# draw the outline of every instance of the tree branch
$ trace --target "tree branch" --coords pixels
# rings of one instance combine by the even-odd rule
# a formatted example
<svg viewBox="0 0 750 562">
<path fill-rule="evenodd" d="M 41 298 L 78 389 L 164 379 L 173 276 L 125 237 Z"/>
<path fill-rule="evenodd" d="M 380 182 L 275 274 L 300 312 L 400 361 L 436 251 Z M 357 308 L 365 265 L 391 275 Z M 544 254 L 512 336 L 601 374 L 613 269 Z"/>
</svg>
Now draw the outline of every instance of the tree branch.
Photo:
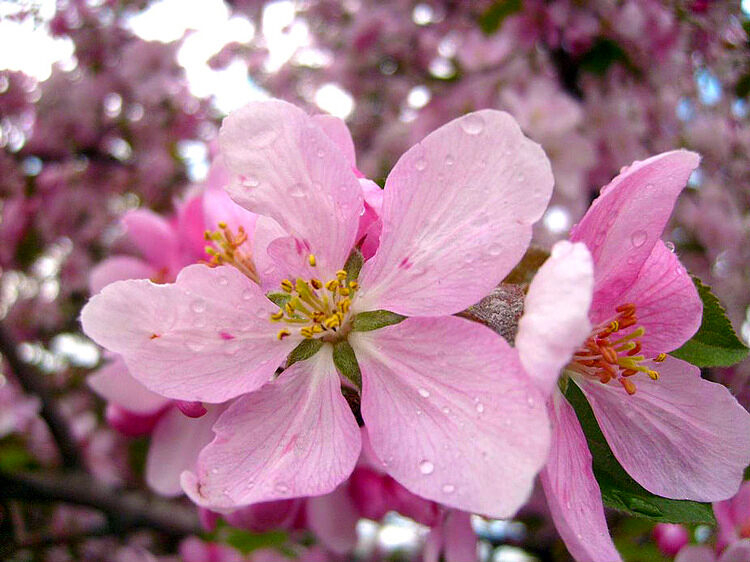
<svg viewBox="0 0 750 562">
<path fill-rule="evenodd" d="M 195 509 L 187 507 L 175 502 L 133 491 L 126 491 L 110 488 L 81 471 L 61 474 L 55 473 L 18 472 L 10 473 L 0 471 L 0 499 L 11 499 L 44 502 L 64 502 L 96 508 L 105 513 L 113 527 L 113 531 L 122 532 L 137 528 L 149 528 L 174 537 L 181 537 L 202 532 Z"/>
<path fill-rule="evenodd" d="M 25 392 L 38 396 L 41 402 L 41 409 L 40 414 L 47 424 L 54 440 L 58 447 L 62 458 L 63 464 L 66 468 L 77 468 L 83 466 L 81 456 L 75 440 L 66 421 L 61 413 L 53 396 L 40 377 L 32 367 L 22 361 L 17 351 L 17 344 L 0 324 L 0 352 L 6 359 L 11 368 L 13 373 Z"/>
</svg>

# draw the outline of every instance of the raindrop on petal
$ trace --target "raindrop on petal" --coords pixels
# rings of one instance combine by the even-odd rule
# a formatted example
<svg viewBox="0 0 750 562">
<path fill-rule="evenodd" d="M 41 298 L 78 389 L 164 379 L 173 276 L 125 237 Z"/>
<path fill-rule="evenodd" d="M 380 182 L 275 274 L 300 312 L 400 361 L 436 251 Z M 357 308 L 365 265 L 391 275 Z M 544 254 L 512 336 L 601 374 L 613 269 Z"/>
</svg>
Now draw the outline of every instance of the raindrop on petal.
<svg viewBox="0 0 750 562">
<path fill-rule="evenodd" d="M 636 230 L 631 236 L 631 242 L 634 248 L 639 248 L 644 245 L 648 237 L 648 236 L 645 230 Z"/>
<path fill-rule="evenodd" d="M 431 474 L 434 470 L 434 466 L 433 463 L 427 460 L 422 460 L 419 464 L 419 469 L 422 474 L 427 475 Z"/>
<path fill-rule="evenodd" d="M 485 124 L 484 120 L 481 116 L 476 114 L 472 114 L 465 117 L 464 119 L 460 120 L 460 125 L 464 132 L 470 135 L 477 135 L 481 133 L 484 129 Z"/>
</svg>

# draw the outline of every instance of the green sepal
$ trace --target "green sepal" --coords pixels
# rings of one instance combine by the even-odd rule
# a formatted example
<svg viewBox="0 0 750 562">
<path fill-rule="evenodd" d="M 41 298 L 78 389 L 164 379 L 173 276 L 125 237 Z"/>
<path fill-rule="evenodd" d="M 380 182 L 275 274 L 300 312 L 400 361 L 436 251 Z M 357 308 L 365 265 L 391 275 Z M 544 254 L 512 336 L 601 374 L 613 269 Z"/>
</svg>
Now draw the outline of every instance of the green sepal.
<svg viewBox="0 0 750 562">
<path fill-rule="evenodd" d="M 359 274 L 364 262 L 363 254 L 355 247 L 350 254 L 343 268 L 347 273 L 347 277 L 346 281 L 348 282 L 357 280 Z"/>
<path fill-rule="evenodd" d="M 478 23 L 482 31 L 487 35 L 491 35 L 499 30 L 502 24 L 506 18 L 520 11 L 523 6 L 522 0 L 497 0 L 486 9 L 479 17 Z"/>
<path fill-rule="evenodd" d="M 338 371 L 355 385 L 357 389 L 361 389 L 361 372 L 353 349 L 350 344 L 345 340 L 334 343 L 333 356 L 333 361 Z"/>
<path fill-rule="evenodd" d="M 592 410 L 582 392 L 574 382 L 570 380 L 565 396 L 573 407 L 581 424 L 591 453 L 594 475 L 600 487 L 604 504 L 609 507 L 632 515 L 666 523 L 694 523 L 716 525 L 711 504 L 684 500 L 676 500 L 657 496 L 646 490 L 628 475 L 614 456 L 601 431 Z M 628 431 L 626 426 L 622 431 Z M 570 475 L 572 479 L 577 475 Z"/>
<path fill-rule="evenodd" d="M 511 284 L 528 285 L 536 274 L 539 269 L 549 257 L 550 253 L 545 249 L 535 246 L 530 246 L 525 253 L 519 262 L 507 276 L 502 283 Z"/>
<path fill-rule="evenodd" d="M 271 292 L 266 295 L 268 299 L 281 308 L 283 308 L 286 303 L 291 299 L 291 295 L 281 292 Z"/>
<path fill-rule="evenodd" d="M 294 363 L 308 359 L 317 353 L 323 345 L 322 341 L 318 339 L 305 339 L 297 345 L 288 356 L 287 365 L 286 363 L 287 368 L 294 364 Z"/>
<path fill-rule="evenodd" d="M 202 538 L 207 541 L 226 544 L 240 551 L 244 556 L 256 550 L 268 548 L 283 548 L 288 539 L 287 533 L 280 531 L 273 531 L 261 533 L 255 533 L 242 529 L 230 526 L 223 519 L 219 519 L 213 531 L 202 534 Z"/>
<path fill-rule="evenodd" d="M 352 330 L 363 332 L 376 330 L 391 325 L 398 324 L 407 317 L 385 310 L 377 310 L 375 311 L 369 311 L 358 314 L 353 318 L 352 325 Z"/>
<path fill-rule="evenodd" d="M 703 314 L 701 324 L 696 334 L 681 347 L 669 354 L 699 367 L 727 367 L 735 364 L 746 358 L 750 350 L 739 338 L 735 332 L 728 318 L 725 310 L 718 299 L 711 291 L 710 287 L 704 284 L 697 277 L 693 276 L 693 281 L 703 304 Z"/>
</svg>

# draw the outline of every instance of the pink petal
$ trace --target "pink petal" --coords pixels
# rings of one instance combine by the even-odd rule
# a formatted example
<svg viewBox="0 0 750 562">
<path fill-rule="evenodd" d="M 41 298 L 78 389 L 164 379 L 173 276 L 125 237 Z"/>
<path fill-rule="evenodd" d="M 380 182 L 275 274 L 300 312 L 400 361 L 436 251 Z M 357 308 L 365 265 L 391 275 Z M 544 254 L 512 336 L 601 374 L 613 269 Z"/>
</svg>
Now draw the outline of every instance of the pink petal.
<svg viewBox="0 0 750 562">
<path fill-rule="evenodd" d="M 736 494 L 741 483 L 744 469 L 750 462 L 750 416 L 724 386 L 702 379 L 698 368 L 680 360 L 669 357 L 664 363 L 650 365 L 662 374 L 657 382 L 639 374 L 633 377 L 637 390 L 633 396 L 627 395 L 621 386 L 613 382 L 607 384 L 575 378 L 587 398 L 602 430 L 615 456 L 627 472 L 648 491 L 664 497 L 700 501 L 716 501 L 728 498 Z"/>
<path fill-rule="evenodd" d="M 309 498 L 306 503 L 307 523 L 310 529 L 327 549 L 338 554 L 345 554 L 353 550 L 357 540 L 356 525 L 359 519 L 359 515 L 344 483 L 331 493 L 321 496 Z"/>
<path fill-rule="evenodd" d="M 87 378 L 87 384 L 101 397 L 109 402 L 113 402 L 122 408 L 131 412 L 142 415 L 153 414 L 165 407 L 171 401 L 149 390 L 134 378 L 130 374 L 123 360 L 119 355 L 115 355 L 110 361 Z"/>
<path fill-rule="evenodd" d="M 591 330 L 588 315 L 593 289 L 593 264 L 589 253 L 584 244 L 561 241 L 554 246 L 550 257 L 538 271 L 529 288 L 524 305 L 524 313 L 519 322 L 515 345 L 524 368 L 545 395 L 549 394 L 555 386 L 561 370 L 569 361 L 573 353 L 587 338 Z"/>
<path fill-rule="evenodd" d="M 311 116 L 310 120 L 325 133 L 327 137 L 331 140 L 351 167 L 356 167 L 356 156 L 354 143 L 346 123 L 341 119 L 332 115 L 322 114 Z"/>
<path fill-rule="evenodd" d="M 106 286 L 116 281 L 131 279 L 148 279 L 156 276 L 158 270 L 141 259 L 128 256 L 115 256 L 102 261 L 93 268 L 89 276 L 89 289 L 91 294 L 95 294 L 99 292 Z"/>
<path fill-rule="evenodd" d="M 702 303 L 692 280 L 676 255 L 669 250 L 662 241 L 658 241 L 655 245 L 634 283 L 625 294 L 620 297 L 621 303 L 635 303 L 639 327 L 645 328 L 645 336 L 641 338 L 643 354 L 647 357 L 653 357 L 662 352 L 668 352 L 677 348 L 694 335 L 700 326 L 702 315 Z M 613 315 L 614 309 L 607 313 L 603 311 L 597 316 L 593 318 L 594 322 L 600 322 Z"/>
<path fill-rule="evenodd" d="M 210 443 L 213 437 L 212 427 L 224 409 L 224 406 L 210 406 L 206 414 L 199 418 L 188 418 L 176 408 L 170 409 L 158 422 L 152 435 L 146 461 L 145 474 L 146 481 L 150 488 L 161 495 L 176 496 L 183 494 L 180 484 L 180 474 L 186 470 L 194 470 L 201 449 Z"/>
<path fill-rule="evenodd" d="M 716 557 L 710 546 L 702 546 L 690 545 L 683 548 L 678 554 L 674 562 L 716 562 Z"/>
<path fill-rule="evenodd" d="M 510 115 L 494 110 L 484 110 L 461 117 L 436 130 L 402 156 L 387 179 L 382 212 L 383 229 L 377 254 L 365 264 L 360 281 L 362 289 L 358 310 L 385 309 L 411 316 L 438 316 L 455 313 L 477 302 L 494 288 L 521 258 L 531 238 L 531 226 L 542 214 L 550 197 L 553 183 L 549 162 L 540 146 L 526 138 Z"/>
<path fill-rule="evenodd" d="M 256 222 L 254 234 L 252 242 L 253 246 L 253 259 L 259 275 L 263 289 L 267 291 L 278 291 L 281 281 L 285 278 L 294 278 L 293 274 L 284 264 L 280 264 L 268 254 L 268 248 L 275 240 L 289 236 L 278 223 L 269 217 L 259 216 Z"/>
<path fill-rule="evenodd" d="M 194 265 L 183 269 L 174 285 L 156 285 L 144 280 L 122 281 L 110 285 L 89 301 L 82 311 L 81 320 L 86 334 L 107 349 L 122 354 L 131 373 L 150 390 L 173 399 L 218 403 L 258 388 L 269 380 L 278 366 L 300 339 L 293 335 L 280 342 L 275 335 L 280 327 L 269 320 L 270 314 L 279 309 L 262 293 L 260 288 L 231 266 L 212 268 L 202 265 Z"/>
<path fill-rule="evenodd" d="M 247 209 L 273 218 L 311 254 L 318 259 L 319 277 L 331 278 L 344 264 L 353 246 L 359 215 L 362 208 L 362 193 L 350 164 L 340 150 L 308 115 L 293 105 L 277 100 L 250 103 L 225 118 L 220 133 L 220 142 L 225 161 L 232 172 L 238 176 L 227 189 L 234 200 Z"/>
<path fill-rule="evenodd" d="M 212 231 L 217 230 L 220 222 L 225 223 L 235 234 L 241 226 L 250 236 L 254 232 L 257 215 L 248 211 L 233 201 L 224 189 L 212 189 L 206 191 L 203 196 L 203 216 L 204 228 Z"/>
<path fill-rule="evenodd" d="M 225 520 L 231 525 L 258 533 L 263 533 L 274 530 L 290 528 L 298 517 L 301 509 L 306 500 L 296 498 L 292 499 L 257 503 L 240 508 L 224 515 Z"/>
<path fill-rule="evenodd" d="M 206 245 L 204 234 L 207 228 L 213 226 L 205 224 L 204 215 L 204 198 L 206 194 L 200 194 L 190 198 L 178 207 L 176 226 L 181 249 L 181 260 L 180 267 L 206 258 L 204 249 Z"/>
<path fill-rule="evenodd" d="M 413 493 L 458 509 L 498 517 L 509 517 L 528 499 L 536 473 L 545 462 L 549 439 L 549 428 L 541 395 L 525 375 L 515 352 L 501 337 L 482 325 L 457 317 L 436 318 L 408 318 L 399 324 L 369 332 L 351 332 L 349 339 L 357 355 L 363 378 L 362 412 L 373 449 L 389 474 Z"/>
<path fill-rule="evenodd" d="M 126 214 L 122 219 L 128 239 L 134 244 L 147 262 L 158 268 L 172 269 L 175 265 L 175 259 L 178 254 L 179 244 L 177 234 L 168 221 L 156 213 L 148 209 L 137 209 Z"/>
<path fill-rule="evenodd" d="M 642 162 L 635 162 L 603 189 L 583 218 L 571 231 L 570 240 L 585 242 L 592 254 L 595 265 L 595 308 L 613 309 L 618 305 L 621 294 L 633 283 L 641 267 L 650 255 L 654 245 L 660 238 L 678 195 L 685 186 L 690 175 L 699 163 L 699 155 L 683 150 L 678 150 L 657 155 Z"/>
<path fill-rule="evenodd" d="M 217 437 L 200 455 L 197 474 L 187 473 L 183 474 L 183 487 L 194 502 L 207 507 L 222 509 L 258 502 L 329 493 L 350 475 L 360 452 L 360 432 L 350 408 L 340 391 L 340 383 L 333 364 L 331 346 L 325 346 L 310 359 L 296 363 L 275 381 L 235 401 L 213 427 Z"/>
<path fill-rule="evenodd" d="M 477 551 L 477 537 L 471 525 L 470 514 L 453 510 L 450 510 L 445 516 L 442 529 L 444 549 L 445 562 L 470 562 L 478 560 Z"/>
<path fill-rule="evenodd" d="M 559 392 L 555 391 L 548 406 L 553 428 L 551 448 L 547 464 L 541 473 L 541 481 L 554 524 L 572 556 L 579 562 L 621 561 L 609 534 L 599 487 L 592 470 L 592 458 L 580 424 L 571 406 Z"/>
<path fill-rule="evenodd" d="M 722 554 L 719 559 L 719 562 L 748 562 L 750 559 L 750 539 L 743 539 L 729 546 Z"/>
</svg>

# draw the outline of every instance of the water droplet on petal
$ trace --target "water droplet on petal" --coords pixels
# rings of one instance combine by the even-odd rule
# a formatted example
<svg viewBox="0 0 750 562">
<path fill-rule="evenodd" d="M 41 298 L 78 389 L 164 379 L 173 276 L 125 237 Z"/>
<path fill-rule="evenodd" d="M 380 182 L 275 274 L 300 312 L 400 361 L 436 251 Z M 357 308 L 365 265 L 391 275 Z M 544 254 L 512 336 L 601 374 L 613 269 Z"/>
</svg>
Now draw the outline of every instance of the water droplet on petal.
<svg viewBox="0 0 750 562">
<path fill-rule="evenodd" d="M 419 158 L 415 163 L 415 167 L 418 171 L 422 171 L 426 168 L 427 164 L 426 160 L 422 158 Z"/>
<path fill-rule="evenodd" d="M 196 300 L 191 303 L 191 310 L 196 313 L 201 313 L 205 311 L 206 309 L 206 305 L 204 301 L 200 300 Z"/>
<path fill-rule="evenodd" d="M 535 403 L 534 398 L 530 396 L 528 397 L 527 398 L 527 404 L 530 408 L 534 407 Z"/>
<path fill-rule="evenodd" d="M 483 118 L 479 115 L 475 114 L 471 114 L 460 120 L 460 125 L 464 132 L 470 135 L 477 135 L 481 133 L 484 129 L 485 124 Z"/>
<path fill-rule="evenodd" d="M 287 493 L 289 489 L 287 485 L 283 483 L 277 483 L 275 486 L 275 490 L 280 494 L 285 494 Z"/>
<path fill-rule="evenodd" d="M 443 413 L 448 414 L 450 413 L 450 409 L 446 406 L 442 408 Z"/>
<path fill-rule="evenodd" d="M 426 389 L 422 388 L 419 388 L 418 391 L 419 395 L 424 398 L 428 398 L 430 396 L 430 392 Z"/>
<path fill-rule="evenodd" d="M 199 352 L 203 350 L 205 346 L 202 342 L 196 342 L 192 341 L 194 342 L 188 342 L 186 345 L 189 350 L 193 352 Z"/>
<path fill-rule="evenodd" d="M 217 474 L 219 473 L 219 469 L 217 468 L 213 468 L 209 471 L 213 474 Z"/>
<path fill-rule="evenodd" d="M 594 244 L 597 246 L 601 245 L 604 241 L 606 236 L 606 231 L 604 230 L 600 230 L 596 235 L 594 240 Z"/>
<path fill-rule="evenodd" d="M 298 183 L 293 185 L 289 190 L 289 196 L 296 198 L 301 198 L 305 197 L 305 190 L 304 185 Z"/>
<path fill-rule="evenodd" d="M 665 245 L 670 252 L 674 253 L 675 251 L 675 247 L 674 243 L 670 241 L 666 241 L 665 244 Z"/>
<path fill-rule="evenodd" d="M 488 253 L 492 256 L 498 256 L 502 254 L 503 250 L 503 245 L 501 244 L 492 244 L 488 249 Z"/>
<path fill-rule="evenodd" d="M 482 413 L 484 412 L 484 406 L 481 402 L 476 404 L 476 411 L 481 414 Z"/>
<path fill-rule="evenodd" d="M 433 463 L 427 460 L 422 460 L 419 464 L 419 469 L 422 474 L 427 475 L 431 474 L 434 470 L 434 466 Z"/>
<path fill-rule="evenodd" d="M 222 276 L 218 278 L 218 284 L 221 286 L 226 286 L 228 283 L 228 281 L 226 277 Z"/>
<path fill-rule="evenodd" d="M 453 165 L 455 161 L 453 156 L 449 154 L 450 155 L 447 155 L 445 159 L 445 163 L 447 166 L 451 166 Z"/>
<path fill-rule="evenodd" d="M 324 152 L 323 148 L 318 148 L 317 153 L 316 151 L 317 156 L 321 158 L 325 155 L 325 150 Z"/>
<path fill-rule="evenodd" d="M 523 173 L 519 173 L 516 177 L 516 179 L 519 183 L 524 181 L 525 180 L 525 176 Z"/>
<path fill-rule="evenodd" d="M 244 187 L 253 188 L 258 186 L 260 182 L 259 181 L 256 177 L 252 176 L 241 176 L 241 180 L 242 184 Z"/>
<path fill-rule="evenodd" d="M 453 493 L 455 490 L 455 486 L 451 484 L 444 484 L 442 488 L 443 492 L 447 494 Z"/>
<path fill-rule="evenodd" d="M 253 295 L 252 291 L 248 290 L 244 290 L 242 294 L 242 299 L 247 301 L 252 299 Z"/>
<path fill-rule="evenodd" d="M 648 237 L 648 236 L 645 230 L 638 230 L 631 235 L 631 242 L 634 248 L 639 248 L 644 245 Z"/>
</svg>

